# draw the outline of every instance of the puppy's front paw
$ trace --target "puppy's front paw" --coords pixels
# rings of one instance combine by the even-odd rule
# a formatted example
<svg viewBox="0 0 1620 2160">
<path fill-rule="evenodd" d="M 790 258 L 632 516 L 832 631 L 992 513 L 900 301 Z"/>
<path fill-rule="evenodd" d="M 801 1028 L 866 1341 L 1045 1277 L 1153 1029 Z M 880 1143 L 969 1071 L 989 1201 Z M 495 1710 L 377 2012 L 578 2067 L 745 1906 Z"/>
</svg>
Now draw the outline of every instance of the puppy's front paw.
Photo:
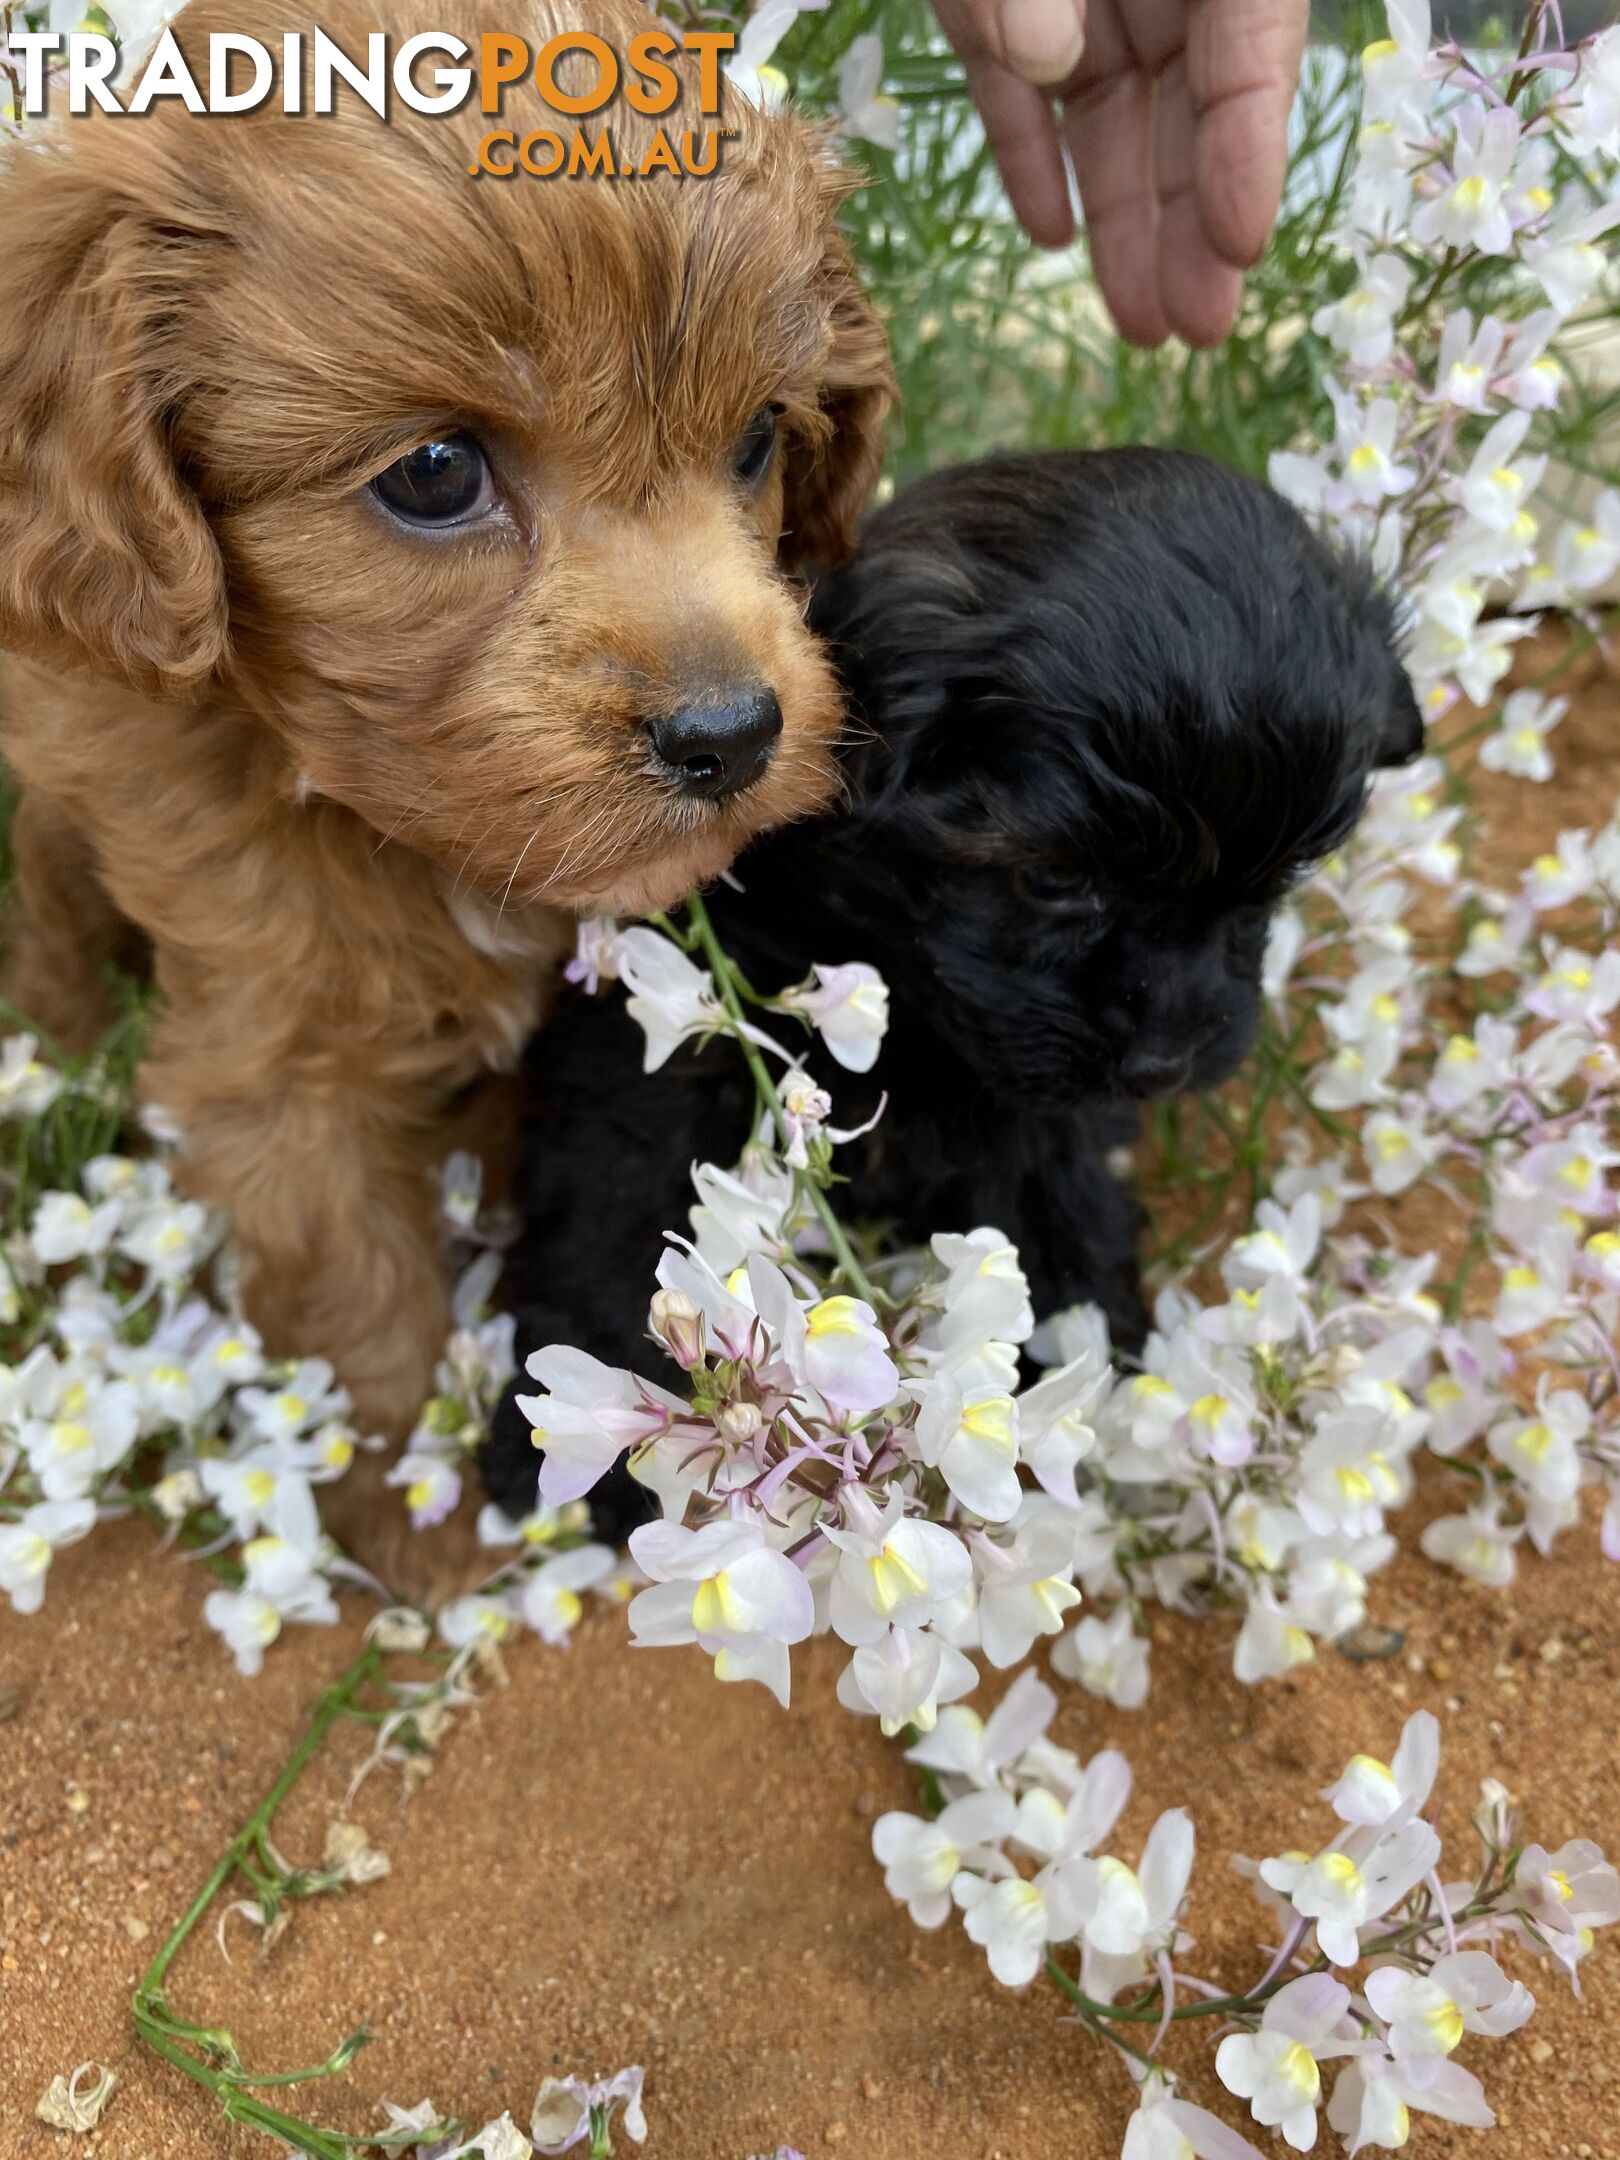
<svg viewBox="0 0 1620 2160">
<path fill-rule="evenodd" d="M 478 1588 L 499 1567 L 503 1556 L 478 1543 L 475 1525 L 482 1497 L 470 1475 L 457 1509 L 443 1522 L 425 1530 L 413 1528 L 403 1492 L 385 1482 L 394 1459 L 392 1453 L 360 1455 L 344 1478 L 320 1491 L 322 1525 L 348 1556 L 382 1583 L 394 1601 L 434 1611 L 454 1597 Z"/>
</svg>

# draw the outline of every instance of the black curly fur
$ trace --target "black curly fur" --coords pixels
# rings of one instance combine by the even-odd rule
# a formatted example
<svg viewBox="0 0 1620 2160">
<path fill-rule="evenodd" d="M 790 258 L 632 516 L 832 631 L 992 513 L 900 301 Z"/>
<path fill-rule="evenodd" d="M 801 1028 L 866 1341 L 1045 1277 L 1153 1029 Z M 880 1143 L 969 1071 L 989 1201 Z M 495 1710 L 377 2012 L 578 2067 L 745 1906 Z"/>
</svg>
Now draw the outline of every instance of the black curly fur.
<svg viewBox="0 0 1620 2160">
<path fill-rule="evenodd" d="M 1019 1245 L 1038 1313 L 1090 1298 L 1107 1311 L 1117 1343 L 1138 1345 L 1146 1326 L 1137 1268 L 1139 1206 L 1104 1158 L 1135 1137 L 1139 1099 L 1214 1085 L 1242 1060 L 1257 1027 L 1260 963 L 1270 911 L 1303 870 L 1343 840 L 1359 818 L 1372 768 L 1415 755 L 1422 725 L 1398 657 L 1394 608 L 1363 568 L 1331 552 L 1272 491 L 1201 457 L 1137 450 L 999 456 L 923 479 L 871 519 L 858 554 L 817 588 L 811 619 L 832 644 L 862 734 L 847 750 L 848 810 L 765 838 L 709 902 L 720 938 L 754 982 L 773 987 L 804 978 L 812 961 L 873 961 L 891 986 L 891 1026 L 876 1073 L 860 1081 L 812 1055 L 844 1125 L 859 1123 L 886 1088 L 890 1109 L 869 1139 L 840 1152 L 846 1214 L 887 1224 L 901 1241 L 993 1222 Z M 640 1073 L 640 1034 L 617 997 L 568 1001 L 533 1044 L 526 1068 L 532 1106 L 516 1189 L 526 1228 L 505 1272 L 522 1353 L 558 1340 L 666 1380 L 672 1371 L 645 1333 L 650 1281 L 666 1228 L 685 1227 L 693 1160 L 734 1161 L 752 1113 L 752 1088 L 729 1044 L 680 1053 L 657 1075 Z M 512 1513 L 532 1506 L 538 1459 L 509 1396 L 482 1461 L 488 1490 Z"/>
</svg>

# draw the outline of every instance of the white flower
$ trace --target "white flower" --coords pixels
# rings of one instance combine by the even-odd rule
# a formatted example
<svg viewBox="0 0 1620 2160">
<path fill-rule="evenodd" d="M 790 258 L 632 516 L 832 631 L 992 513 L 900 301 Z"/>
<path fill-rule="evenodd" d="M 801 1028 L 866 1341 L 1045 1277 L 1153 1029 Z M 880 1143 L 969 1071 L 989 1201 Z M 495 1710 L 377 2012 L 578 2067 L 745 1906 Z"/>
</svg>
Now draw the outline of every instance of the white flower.
<svg viewBox="0 0 1620 2160">
<path fill-rule="evenodd" d="M 583 1614 L 581 1591 L 602 1587 L 619 1569 L 618 1557 L 610 1547 L 592 1542 L 546 1559 L 523 1583 L 518 1600 L 524 1620 L 550 1645 L 564 1645 Z"/>
<path fill-rule="evenodd" d="M 980 1535 L 973 1539 L 978 1585 L 977 1615 L 980 1646 L 992 1667 L 1005 1670 L 1021 1662 L 1039 1636 L 1059 1634 L 1065 1614 L 1082 1601 L 1072 1581 L 1074 1543 L 1071 1519 L 1042 1499 L 1025 1501 L 1010 1545 Z"/>
<path fill-rule="evenodd" d="M 120 1230 L 115 1241 L 118 1250 L 149 1269 L 160 1281 L 174 1282 L 193 1274 L 214 1240 L 215 1227 L 202 1204 L 166 1198 L 141 1209 L 133 1222 Z"/>
<path fill-rule="evenodd" d="M 1567 523 L 1560 531 L 1554 550 L 1557 572 L 1575 593 L 1591 592 L 1606 584 L 1620 565 L 1620 489 L 1606 488 L 1595 497 L 1589 520 L 1583 523 Z"/>
<path fill-rule="evenodd" d="M 133 1386 L 119 1380 L 106 1385 L 75 1378 L 60 1392 L 54 1417 L 29 1419 L 20 1427 L 20 1442 L 47 1501 L 71 1501 L 87 1496 L 99 1479 L 121 1462 L 135 1442 L 140 1424 L 139 1401 Z"/>
<path fill-rule="evenodd" d="M 1262 2160 L 1256 2148 L 1208 2111 L 1175 2096 L 1163 2072 L 1155 2068 L 1146 2073 L 1137 2109 L 1128 2122 L 1120 2160 L 1193 2160 Z"/>
<path fill-rule="evenodd" d="M 1111 1382 L 1111 1374 L 1094 1349 L 1088 1347 L 1066 1364 L 1054 1367 L 1018 1397 L 1021 1456 L 1047 1494 L 1066 1508 L 1079 1507 L 1079 1496 L 1075 1476 L 1076 1465 L 1090 1458 L 1098 1444 L 1094 1418 Z"/>
<path fill-rule="evenodd" d="M 829 1592 L 829 1617 L 835 1633 L 853 1647 L 880 1642 L 890 1626 L 923 1627 L 960 1596 L 972 1583 L 972 1562 L 960 1538 L 942 1525 L 904 1516 L 902 1495 L 895 1491 L 880 1518 L 872 1513 L 869 1500 L 859 1516 L 851 1504 L 849 1526 L 841 1528 L 824 1521 L 823 1533 L 837 1549 L 838 1557 Z"/>
<path fill-rule="evenodd" d="M 1610 948 L 1595 959 L 1577 948 L 1564 947 L 1555 952 L 1549 965 L 1524 998 L 1528 1008 L 1542 1017 L 1578 1023 L 1595 1030 L 1620 1001 L 1620 950 Z"/>
<path fill-rule="evenodd" d="M 534 2147 L 512 2121 L 509 2112 L 503 2112 L 501 2116 L 487 2123 L 469 2139 L 457 2145 L 445 2156 L 445 2160 L 471 2160 L 475 2154 L 478 2160 L 531 2160 Z"/>
<path fill-rule="evenodd" d="M 1001 1772 L 1039 1744 L 1057 1709 L 1057 1697 L 1032 1668 L 1026 1668 L 1011 1684 L 987 1720 L 965 1703 L 943 1708 L 932 1731 L 922 1737 L 906 1753 L 906 1759 L 985 1790 L 998 1784 Z"/>
<path fill-rule="evenodd" d="M 1546 746 L 1546 737 L 1565 715 L 1568 699 L 1548 699 L 1526 689 L 1512 692 L 1501 707 L 1498 729 L 1481 746 L 1479 763 L 1487 769 L 1542 783 L 1551 777 L 1554 767 Z"/>
<path fill-rule="evenodd" d="M 1420 1536 L 1421 1550 L 1431 1559 L 1451 1567 L 1489 1588 L 1505 1588 L 1514 1578 L 1516 1567 L 1513 1547 L 1521 1533 L 1517 1528 L 1505 1528 L 1500 1518 L 1500 1503 L 1495 1499 L 1460 1514 L 1439 1517 L 1425 1527 Z"/>
<path fill-rule="evenodd" d="M 1549 1389 L 1545 1378 L 1538 1388 L 1538 1412 L 1533 1418 L 1512 1417 L 1490 1428 L 1488 1450 L 1539 1500 L 1556 1504 L 1572 1499 L 1582 1482 L 1579 1444 L 1591 1432 L 1592 1414 L 1584 1395 L 1569 1387 Z"/>
<path fill-rule="evenodd" d="M 519 1412 L 530 1420 L 535 1445 L 543 1448 L 538 1487 L 542 1502 L 556 1506 L 583 1497 L 622 1454 L 656 1436 L 686 1407 L 669 1394 L 627 1372 L 610 1368 L 584 1352 L 553 1344 L 531 1355 L 526 1370 L 547 1392 L 514 1398 Z"/>
<path fill-rule="evenodd" d="M 1351 1966 L 1362 1956 L 1358 1932 L 1398 1904 L 1436 1863 L 1441 1850 L 1439 1837 L 1425 1821 L 1408 1819 L 1392 1830 L 1376 1826 L 1350 1833 L 1341 1842 L 1306 1860 L 1285 1856 L 1261 1862 L 1260 1875 L 1269 1886 L 1288 1896 L 1297 1914 L 1314 1922 L 1321 1949 L 1334 1965 Z"/>
<path fill-rule="evenodd" d="M 1064 1677 L 1078 1682 L 1090 1692 L 1125 1710 L 1139 1708 L 1149 1692 L 1149 1642 L 1135 1632 L 1129 1606 L 1118 1604 L 1106 1621 L 1090 1616 L 1079 1621 L 1053 1648 L 1051 1661 L 1054 1670 Z"/>
<path fill-rule="evenodd" d="M 862 1417 L 891 1403 L 899 1386 L 899 1374 L 872 1306 L 847 1294 L 820 1299 L 804 1315 L 803 1369 L 806 1377 L 836 1416 Z"/>
<path fill-rule="evenodd" d="M 505 1594 L 468 1593 L 451 1600 L 439 1610 L 436 1623 L 440 1638 L 453 1650 L 460 1651 L 475 1643 L 492 1646 L 501 1644 L 511 1636 L 515 1624 L 512 1600 Z"/>
<path fill-rule="evenodd" d="M 1482 115 L 1475 107 L 1463 107 L 1457 114 L 1451 182 L 1439 196 L 1421 205 L 1411 218 L 1411 237 L 1421 244 L 1468 248 L 1484 255 L 1502 255 L 1511 251 L 1513 235 L 1505 198 L 1520 140 L 1520 122 L 1511 109 L 1498 105 Z"/>
<path fill-rule="evenodd" d="M 1180 1808 L 1160 1814 L 1144 1845 L 1139 1870 L 1133 1870 L 1112 1854 L 1076 1863 L 1072 1873 L 1073 1895 L 1087 1945 L 1107 1956 L 1132 1958 L 1170 1946 L 1195 1855 L 1195 1835 L 1190 1817 Z"/>
<path fill-rule="evenodd" d="M 952 1907 L 951 1886 L 958 1873 L 965 1869 L 980 1870 L 1001 1857 L 990 1850 L 1010 1833 L 1016 1812 L 1011 1796 L 1000 1790 L 977 1791 L 954 1801 L 930 1821 L 900 1811 L 879 1816 L 872 1830 L 872 1851 L 884 1869 L 885 1886 L 891 1896 L 906 1905 L 914 1924 L 925 1929 L 937 1929 L 947 1918 Z"/>
<path fill-rule="evenodd" d="M 608 2125 L 621 2108 L 623 2130 L 638 2145 L 646 2140 L 647 2127 L 642 2105 L 644 2073 L 640 2066 L 632 2066 L 594 2083 L 573 2077 L 562 2079 L 547 2077 L 542 2083 L 535 2102 L 530 2128 L 536 2150 L 549 2156 L 562 2153 L 583 2140 L 593 2129 L 593 2118 Z"/>
<path fill-rule="evenodd" d="M 87 1498 L 40 1502 L 25 1509 L 16 1520 L 0 1524 L 0 1590 L 6 1591 L 17 1614 L 27 1615 L 39 1610 L 43 1601 L 46 1576 L 56 1551 L 86 1535 L 95 1523 L 95 1508 Z"/>
<path fill-rule="evenodd" d="M 1576 155 L 1600 151 L 1611 158 L 1620 157 L 1620 30 L 1612 27 L 1579 48 L 1581 64 L 1577 81 L 1578 101 L 1559 105 L 1560 124 L 1566 139 Z"/>
<path fill-rule="evenodd" d="M 1262 1588 L 1249 1598 L 1245 1618 L 1234 1645 L 1234 1674 L 1245 1685 L 1279 1675 L 1315 1657 L 1315 1647 L 1309 1635 L 1281 1612 L 1270 1588 Z"/>
<path fill-rule="evenodd" d="M 462 1477 L 454 1464 L 445 1454 L 414 1451 L 406 1451 L 386 1474 L 385 1483 L 391 1487 L 403 1487 L 413 1526 L 419 1530 L 442 1523 L 456 1509 L 462 1490 Z"/>
<path fill-rule="evenodd" d="M 1434 1135 L 1425 1131 L 1415 1117 L 1402 1117 L 1388 1111 L 1379 1111 L 1367 1119 L 1362 1129 L 1362 1144 L 1373 1191 L 1387 1196 L 1402 1192 L 1422 1175 L 1440 1153 L 1442 1142 Z"/>
<path fill-rule="evenodd" d="M 291 1375 L 278 1388 L 243 1387 L 236 1400 L 258 1434 L 269 1440 L 289 1440 L 349 1410 L 349 1397 L 334 1385 L 333 1367 L 324 1359 L 305 1359 L 298 1362 Z"/>
<path fill-rule="evenodd" d="M 48 1267 L 105 1253 L 122 1218 L 122 1206 L 115 1198 L 93 1209 L 80 1195 L 55 1190 L 41 1195 L 30 1224 L 29 1237 L 35 1256 Z"/>
<path fill-rule="evenodd" d="M 808 1637 L 814 1621 L 813 1596 L 803 1573 L 789 1557 L 769 1546 L 757 1521 L 715 1521 L 693 1531 L 671 1522 L 643 1524 L 630 1535 L 630 1549 L 637 1564 L 652 1581 L 628 1608 L 632 1637 L 638 1645 L 668 1646 L 695 1641 L 713 1657 L 716 1676 L 724 1681 L 759 1679 L 786 1707 L 790 1688 L 788 1646 Z"/>
<path fill-rule="evenodd" d="M 919 1454 L 928 1467 L 937 1467 L 956 1500 L 986 1521 L 1005 1522 L 1015 1514 L 1023 1497 L 1017 1473 L 1020 1439 L 1017 1401 L 995 1388 L 977 1388 L 965 1394 L 950 1371 L 941 1371 L 925 1386 L 915 1429 Z"/>
<path fill-rule="evenodd" d="M 1249 2102 L 1255 2120 L 1268 2127 L 1277 2127 L 1297 2150 L 1310 2150 L 1317 2132 L 1315 2109 L 1322 2093 L 1319 2061 L 1337 2050 L 1326 2047 L 1350 2005 L 1350 1990 L 1327 1974 L 1315 1974 L 1288 1983 L 1265 2005 L 1260 2030 L 1253 2035 L 1233 2033 L 1221 2042 L 1216 2055 L 1217 2074 L 1228 2090 Z"/>
<path fill-rule="evenodd" d="M 733 87 L 759 108 L 774 110 L 785 101 L 790 87 L 785 76 L 770 63 L 771 57 L 800 14 L 826 5 L 828 0 L 765 0 L 747 16 L 724 71 Z"/>
<path fill-rule="evenodd" d="M 1390 355 L 1394 342 L 1394 319 L 1405 304 L 1412 276 L 1406 264 L 1392 254 L 1375 256 L 1367 266 L 1361 280 L 1340 299 L 1317 310 L 1312 319 L 1312 329 L 1347 355 L 1353 365 L 1370 369 L 1379 367 Z"/>
<path fill-rule="evenodd" d="M 0 1045 L 0 1118 L 31 1118 L 41 1115 L 56 1099 L 65 1085 L 61 1077 L 37 1059 L 37 1038 L 30 1034 L 7 1035 Z"/>
<path fill-rule="evenodd" d="M 645 1033 L 644 1071 L 656 1071 L 689 1036 L 714 1029 L 724 1019 L 711 978 L 668 938 L 645 926 L 632 926 L 619 932 L 613 940 L 613 957 L 620 977 L 631 993 L 626 1007 Z"/>
<path fill-rule="evenodd" d="M 1410 1812 L 1421 1808 L 1429 1798 L 1437 1774 L 1439 1757 L 1439 1725 L 1432 1713 L 1420 1710 L 1407 1720 L 1391 1764 L 1365 1754 L 1355 1755 L 1334 1785 L 1321 1794 L 1345 1823 L 1358 1826 L 1382 1826 L 1404 1807 Z"/>
<path fill-rule="evenodd" d="M 1439 1957 L 1426 1975 L 1391 1966 L 1375 1970 L 1364 1985 L 1368 2001 L 1388 2028 L 1388 2043 L 1394 2059 L 1411 2067 L 1421 2083 L 1426 2065 L 1449 2057 L 1467 2031 L 1498 2038 L 1521 2027 L 1534 2012 L 1534 1998 L 1521 1982 L 1510 1981 L 1492 1956 L 1483 1951 L 1462 1951 Z"/>
<path fill-rule="evenodd" d="M 960 1699 L 978 1686 L 978 1672 L 965 1656 L 933 1630 L 891 1626 L 878 1642 L 856 1648 L 837 1685 L 838 1701 L 857 1715 L 877 1715 L 883 1732 L 890 1737 L 909 1723 L 925 1734 L 933 1728 L 943 1705 Z"/>
<path fill-rule="evenodd" d="M 1363 408 L 1340 392 L 1336 398 L 1339 420 L 1337 447 L 1341 458 L 1345 484 L 1353 501 L 1375 506 L 1385 498 L 1405 493 L 1416 480 L 1416 468 L 1397 461 L 1393 455 L 1400 414 L 1392 400 L 1380 399 Z"/>
<path fill-rule="evenodd" d="M 246 1540 L 265 1527 L 308 1551 L 318 1544 L 320 1533 L 318 1512 L 311 1488 L 288 1445 L 258 1444 L 235 1458 L 205 1458 L 197 1468 L 201 1486 L 227 1520 L 235 1537 Z"/>
<path fill-rule="evenodd" d="M 1408 126 L 1422 123 L 1423 100 L 1418 93 L 1435 72 L 1435 61 L 1430 52 L 1430 9 L 1427 0 L 1388 0 L 1386 12 L 1390 36 L 1367 45 L 1361 56 L 1365 118 L 1376 121 L 1396 117 Z"/>
<path fill-rule="evenodd" d="M 313 1555 L 272 1534 L 255 1539 L 243 1548 L 245 1578 L 241 1590 L 215 1590 L 204 1601 L 204 1618 L 224 1637 L 243 1676 L 255 1676 L 262 1667 L 264 1650 L 276 1640 L 286 1619 L 332 1624 L 340 1617 L 328 1583 L 319 1572 Z"/>
<path fill-rule="evenodd" d="M 1620 200 L 1611 200 L 1583 208 L 1577 201 L 1565 210 L 1537 237 L 1526 241 L 1521 252 L 1526 265 L 1539 281 L 1553 307 L 1566 316 L 1582 306 L 1597 289 L 1604 274 L 1606 253 L 1597 243 L 1620 221 Z"/>
<path fill-rule="evenodd" d="M 1487 412 L 1492 378 L 1496 372 L 1507 331 L 1505 324 L 1494 316 L 1483 316 L 1476 332 L 1469 310 L 1461 309 L 1449 316 L 1444 326 L 1436 368 L 1436 394 L 1462 409 Z"/>
<path fill-rule="evenodd" d="M 990 1342 L 1016 1345 L 1026 1340 L 1034 1328 L 1034 1317 L 1017 1250 L 998 1229 L 983 1226 L 965 1235 L 938 1233 L 930 1240 L 934 1257 L 948 1273 L 940 1294 L 943 1311 L 936 1330 L 939 1348 L 948 1353 Z"/>
<path fill-rule="evenodd" d="M 1350 2156 L 1370 2145 L 1389 2150 L 1404 2149 L 1410 2134 L 1409 2112 L 1414 2108 L 1456 2123 L 1484 2129 L 1496 2121 L 1477 2079 L 1454 2063 L 1441 2063 L 1421 2088 L 1410 2066 L 1373 2055 L 1362 2055 L 1339 2072 L 1327 2111 L 1329 2122 L 1344 2140 Z"/>
<path fill-rule="evenodd" d="M 1533 1950 L 1547 1949 L 1571 1972 L 1591 1948 L 1594 1928 L 1620 1920 L 1620 1876 L 1591 1840 L 1575 1839 L 1551 1853 L 1539 1845 L 1527 1845 L 1515 1866 L 1513 1883 L 1525 1925 L 1525 1939 Z"/>
<path fill-rule="evenodd" d="M 1531 422 L 1531 414 L 1518 410 L 1505 415 L 1490 427 L 1458 485 L 1459 500 L 1469 516 L 1489 531 L 1517 534 L 1528 514 L 1527 505 L 1541 481 L 1547 462 L 1543 455 L 1514 462 Z"/>
<path fill-rule="evenodd" d="M 852 39 L 840 63 L 838 78 L 838 109 L 842 131 L 869 141 L 891 152 L 898 150 L 900 138 L 900 110 L 895 100 L 880 94 L 884 65 L 881 39 L 876 33 L 865 33 Z"/>
</svg>

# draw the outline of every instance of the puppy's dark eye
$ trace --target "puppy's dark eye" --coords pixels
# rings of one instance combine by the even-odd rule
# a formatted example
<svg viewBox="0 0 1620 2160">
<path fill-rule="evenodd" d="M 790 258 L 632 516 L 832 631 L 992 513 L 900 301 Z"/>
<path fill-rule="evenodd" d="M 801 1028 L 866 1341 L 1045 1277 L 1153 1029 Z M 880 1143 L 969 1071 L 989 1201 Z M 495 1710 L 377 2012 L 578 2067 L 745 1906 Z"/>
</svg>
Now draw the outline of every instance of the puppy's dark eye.
<svg viewBox="0 0 1620 2160">
<path fill-rule="evenodd" d="M 1105 906 L 1104 901 L 1081 875 L 1050 866 L 1024 865 L 1015 870 L 1013 882 L 1020 898 L 1047 914 L 1080 923 L 1101 919 Z"/>
<path fill-rule="evenodd" d="M 750 421 L 747 429 L 731 452 L 730 462 L 733 475 L 745 487 L 754 487 L 764 478 L 772 460 L 776 443 L 777 413 L 775 407 L 767 406 L 761 408 Z"/>
<path fill-rule="evenodd" d="M 372 493 L 392 513 L 406 523 L 426 527 L 444 527 L 465 524 L 489 507 L 494 497 L 489 465 L 479 444 L 468 434 L 457 434 L 430 441 L 397 460 L 370 483 Z"/>
</svg>

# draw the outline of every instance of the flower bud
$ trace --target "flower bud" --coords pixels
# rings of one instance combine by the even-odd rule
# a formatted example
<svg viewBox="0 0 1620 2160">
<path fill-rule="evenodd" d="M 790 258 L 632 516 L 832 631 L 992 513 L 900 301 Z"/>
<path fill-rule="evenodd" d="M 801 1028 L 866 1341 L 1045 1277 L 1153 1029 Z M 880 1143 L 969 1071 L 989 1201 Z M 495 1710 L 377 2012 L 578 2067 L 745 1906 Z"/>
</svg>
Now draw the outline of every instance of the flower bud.
<svg viewBox="0 0 1620 2160">
<path fill-rule="evenodd" d="M 741 1445 L 752 1441 L 761 1429 L 764 1422 L 762 1414 L 756 1405 L 746 1401 L 732 1400 L 721 1404 L 714 1414 L 714 1422 L 724 1438 L 735 1444 Z"/>
<path fill-rule="evenodd" d="M 682 1370 L 690 1371 L 702 1363 L 704 1355 L 704 1331 L 702 1315 L 692 1299 L 679 1290 L 661 1289 L 652 1298 L 650 1309 L 650 1323 L 653 1331 Z"/>
</svg>

